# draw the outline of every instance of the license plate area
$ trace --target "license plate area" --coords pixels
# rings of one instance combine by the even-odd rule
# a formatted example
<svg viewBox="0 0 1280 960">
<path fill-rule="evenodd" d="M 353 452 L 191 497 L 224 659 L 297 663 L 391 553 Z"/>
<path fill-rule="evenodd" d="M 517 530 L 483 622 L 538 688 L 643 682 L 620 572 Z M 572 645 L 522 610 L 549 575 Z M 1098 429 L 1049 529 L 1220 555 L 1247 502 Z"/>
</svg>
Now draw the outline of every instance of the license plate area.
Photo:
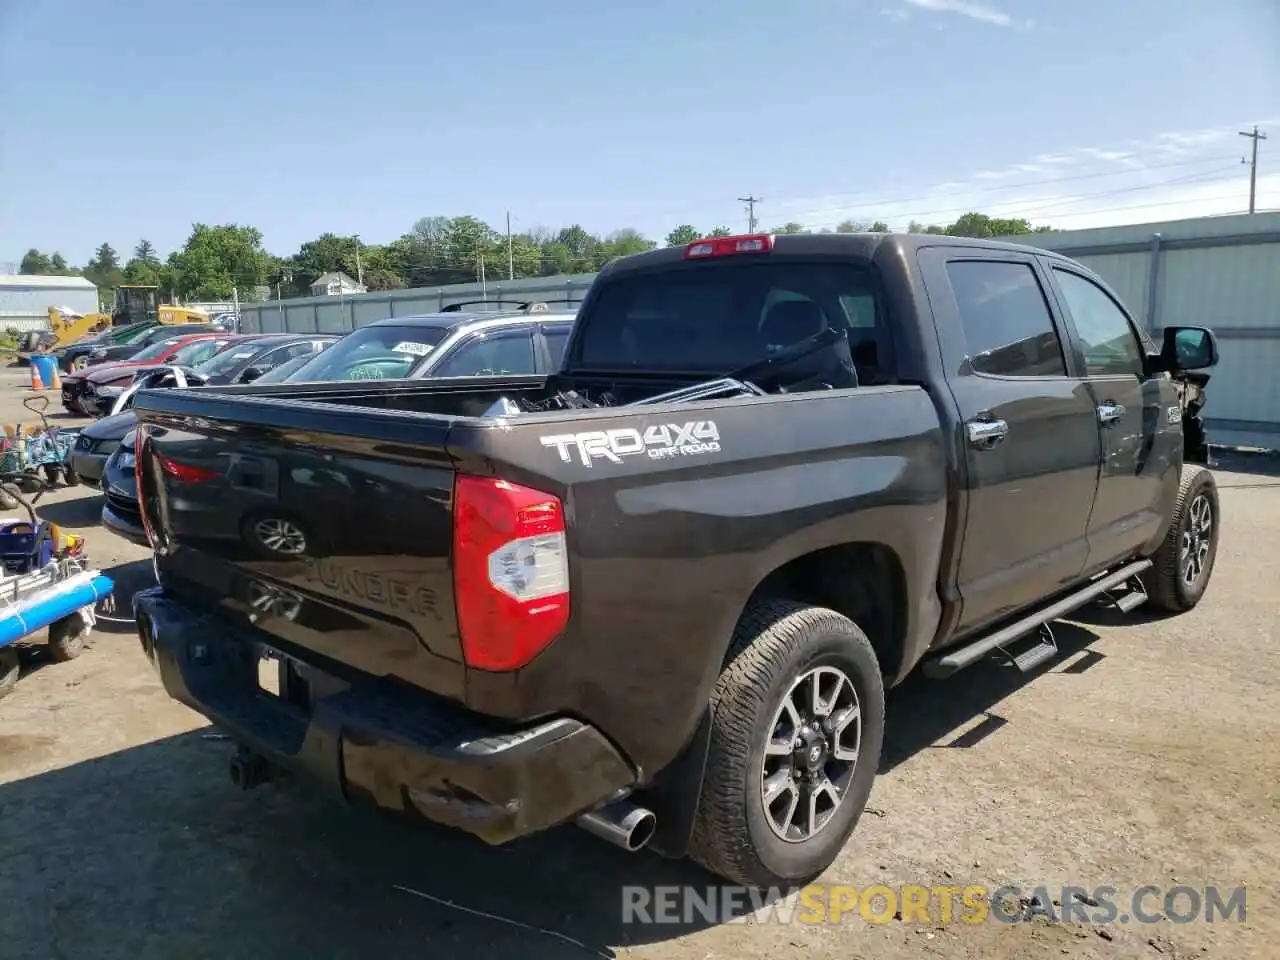
<svg viewBox="0 0 1280 960">
<path fill-rule="evenodd" d="M 258 692 L 296 708 L 306 710 L 310 708 L 310 688 L 306 666 L 272 648 L 259 646 L 257 651 L 255 680 Z"/>
<path fill-rule="evenodd" d="M 281 676 L 284 671 L 284 663 L 274 651 L 264 649 L 259 654 L 257 661 L 257 682 L 259 691 L 274 697 L 280 697 L 282 688 Z"/>
</svg>

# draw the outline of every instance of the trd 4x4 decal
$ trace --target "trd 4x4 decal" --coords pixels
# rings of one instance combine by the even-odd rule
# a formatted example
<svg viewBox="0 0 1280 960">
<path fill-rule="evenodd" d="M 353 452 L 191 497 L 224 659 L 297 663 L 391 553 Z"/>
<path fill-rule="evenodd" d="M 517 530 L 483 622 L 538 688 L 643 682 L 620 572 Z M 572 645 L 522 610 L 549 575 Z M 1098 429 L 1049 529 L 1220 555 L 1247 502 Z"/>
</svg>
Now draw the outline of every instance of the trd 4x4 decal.
<svg viewBox="0 0 1280 960">
<path fill-rule="evenodd" d="M 721 449 L 718 429 L 713 421 L 692 421 L 681 424 L 659 424 L 646 427 L 643 431 L 632 428 L 620 428 L 540 437 L 543 446 L 556 448 L 563 463 L 571 462 L 575 451 L 583 466 L 591 467 L 597 459 L 620 464 L 625 457 L 643 454 L 652 459 L 663 459 L 717 452 Z"/>
</svg>

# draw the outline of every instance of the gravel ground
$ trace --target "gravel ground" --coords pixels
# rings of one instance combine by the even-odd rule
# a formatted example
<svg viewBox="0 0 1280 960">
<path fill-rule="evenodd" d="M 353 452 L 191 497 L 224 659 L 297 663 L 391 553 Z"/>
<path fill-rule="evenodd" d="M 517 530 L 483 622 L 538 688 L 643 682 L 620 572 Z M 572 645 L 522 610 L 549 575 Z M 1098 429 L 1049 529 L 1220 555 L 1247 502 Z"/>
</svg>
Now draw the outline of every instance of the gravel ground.
<svg viewBox="0 0 1280 960">
<path fill-rule="evenodd" d="M 1279 890 L 1280 666 L 1273 590 L 1280 581 L 1280 469 L 1267 458 L 1234 456 L 1218 465 L 1224 532 L 1213 584 L 1198 610 L 1173 620 L 1092 612 L 1056 627 L 1063 656 L 1030 680 L 984 664 L 946 683 L 912 681 L 890 695 L 888 753 L 861 827 L 824 880 L 832 884 L 1019 885 L 1021 889 L 1114 886 L 1121 904 L 1140 885 L 1247 887 L 1247 921 L 1093 925 L 1040 919 L 1025 923 L 869 922 L 854 914 L 832 924 L 687 921 L 649 926 L 622 922 L 623 886 L 711 883 L 691 866 L 616 851 L 572 828 L 494 850 L 444 830 L 403 825 L 307 795 L 300 787 L 236 791 L 225 773 L 231 748 L 198 716 L 166 699 L 127 627 L 101 628 L 93 647 L 71 664 L 47 664 L 33 646 L 17 691 L 0 703 L 0 958 L 448 957 L 803 957 L 1100 958 L 1275 957 Z M 93 558 L 118 579 L 122 599 L 151 578 L 148 554 L 98 528 L 99 496 L 74 488 L 48 497 L 47 517 L 88 535 Z M 0 370 L 0 422 L 23 419 L 19 373 Z"/>
</svg>

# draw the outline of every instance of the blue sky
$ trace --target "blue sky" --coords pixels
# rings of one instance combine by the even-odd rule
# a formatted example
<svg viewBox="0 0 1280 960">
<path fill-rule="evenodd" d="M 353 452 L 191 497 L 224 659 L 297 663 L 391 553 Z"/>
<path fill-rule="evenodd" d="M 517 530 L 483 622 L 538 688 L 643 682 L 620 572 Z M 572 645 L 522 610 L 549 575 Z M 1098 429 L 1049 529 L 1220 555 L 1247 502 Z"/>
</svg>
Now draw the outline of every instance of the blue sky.
<svg viewBox="0 0 1280 960">
<path fill-rule="evenodd" d="M 225 0 L 216 4 L 66 1 L 0 4 L 0 261 L 17 261 L 30 245 L 83 262 L 103 239 L 125 252 L 144 236 L 164 253 L 181 244 L 194 221 L 253 223 L 278 255 L 328 229 L 380 243 L 405 232 L 418 216 L 475 214 L 499 227 L 510 209 L 516 229 L 574 223 L 602 232 L 630 225 L 658 238 L 676 224 L 746 226 L 740 196 L 755 193 L 765 226 L 796 219 L 818 228 L 848 218 L 946 222 L 969 207 L 1071 228 L 1243 210 L 1247 201 L 1244 124 L 1264 123 L 1259 206 L 1280 208 L 1280 5 L 1273 0 L 703 0 L 488 2 Z"/>
</svg>

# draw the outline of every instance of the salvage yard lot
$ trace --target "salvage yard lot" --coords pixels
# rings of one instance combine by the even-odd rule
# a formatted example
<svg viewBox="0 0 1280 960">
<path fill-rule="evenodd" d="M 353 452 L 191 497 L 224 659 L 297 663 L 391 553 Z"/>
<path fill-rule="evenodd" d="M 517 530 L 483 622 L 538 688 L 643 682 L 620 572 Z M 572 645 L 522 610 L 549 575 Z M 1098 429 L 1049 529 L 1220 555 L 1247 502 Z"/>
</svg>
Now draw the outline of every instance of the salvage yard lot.
<svg viewBox="0 0 1280 960">
<path fill-rule="evenodd" d="M 1063 655 L 1030 680 L 985 663 L 942 683 L 914 679 L 890 696 L 887 751 L 866 817 L 824 882 L 854 885 L 1114 886 L 1121 896 L 1142 885 L 1248 888 L 1247 921 L 1112 925 L 869 922 L 854 914 L 837 924 L 684 923 L 648 926 L 622 923 L 625 885 L 705 887 L 713 881 L 691 866 L 617 851 L 571 827 L 499 850 L 437 828 L 392 823 L 291 787 L 240 793 L 226 776 L 231 745 L 163 694 L 129 629 L 109 626 L 79 660 L 59 665 L 32 660 L 16 691 L 0 703 L 0 957 L 150 958 L 444 956 L 739 958 L 803 955 L 810 958 L 1270 957 L 1280 934 L 1280 665 L 1275 590 L 1280 583 L 1280 471 L 1272 461 L 1236 455 L 1220 464 L 1223 536 L 1213 581 L 1203 604 L 1188 616 L 1163 620 L 1090 611 L 1055 628 Z M 48 497 L 47 517 L 88 536 L 92 556 L 118 578 L 121 598 L 151 579 L 148 554 L 97 527 L 99 497 L 80 488 Z M 15 372 L 1 371 L 0 422 L 27 421 Z"/>
</svg>

